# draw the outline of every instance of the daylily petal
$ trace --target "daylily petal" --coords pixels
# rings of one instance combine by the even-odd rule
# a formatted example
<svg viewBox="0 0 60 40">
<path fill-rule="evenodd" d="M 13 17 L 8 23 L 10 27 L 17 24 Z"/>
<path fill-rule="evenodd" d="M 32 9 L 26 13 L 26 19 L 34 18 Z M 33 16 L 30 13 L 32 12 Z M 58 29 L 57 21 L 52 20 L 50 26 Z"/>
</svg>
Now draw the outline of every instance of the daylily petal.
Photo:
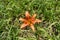
<svg viewBox="0 0 60 40">
<path fill-rule="evenodd" d="M 31 17 L 34 18 L 36 17 L 36 14 L 35 14 Z"/>
<path fill-rule="evenodd" d="M 33 23 L 32 25 L 31 23 L 30 27 L 34 32 L 35 30 Z"/>
<path fill-rule="evenodd" d="M 24 21 L 26 20 L 22 18 L 18 18 L 20 19 L 19 20 Z"/>
<path fill-rule="evenodd" d="M 39 22 L 38 23 L 43 21 L 40 20 L 38 19 L 37 18 L 35 22 Z"/>
<path fill-rule="evenodd" d="M 30 23 L 35 24 L 36 23 L 34 19 L 30 21 L 32 22 Z"/>
<path fill-rule="evenodd" d="M 29 24 L 25 24 L 25 23 L 21 25 L 21 28 L 23 28 L 27 26 Z"/>
<path fill-rule="evenodd" d="M 30 16 L 30 15 L 28 11 L 26 11 L 25 14 L 26 18 L 29 18 Z"/>
</svg>

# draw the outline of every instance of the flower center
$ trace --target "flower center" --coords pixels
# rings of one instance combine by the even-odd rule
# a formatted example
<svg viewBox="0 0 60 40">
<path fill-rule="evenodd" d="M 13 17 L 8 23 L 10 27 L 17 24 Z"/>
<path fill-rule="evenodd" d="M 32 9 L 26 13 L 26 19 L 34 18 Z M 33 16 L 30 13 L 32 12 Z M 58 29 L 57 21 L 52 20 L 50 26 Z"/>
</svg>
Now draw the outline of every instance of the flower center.
<svg viewBox="0 0 60 40">
<path fill-rule="evenodd" d="M 28 19 L 28 23 L 31 24 L 32 23 L 31 20 L 32 19 Z"/>
<path fill-rule="evenodd" d="M 34 24 L 35 20 L 36 19 L 30 17 L 25 19 L 27 20 L 27 21 L 29 25 L 32 24 Z"/>
</svg>

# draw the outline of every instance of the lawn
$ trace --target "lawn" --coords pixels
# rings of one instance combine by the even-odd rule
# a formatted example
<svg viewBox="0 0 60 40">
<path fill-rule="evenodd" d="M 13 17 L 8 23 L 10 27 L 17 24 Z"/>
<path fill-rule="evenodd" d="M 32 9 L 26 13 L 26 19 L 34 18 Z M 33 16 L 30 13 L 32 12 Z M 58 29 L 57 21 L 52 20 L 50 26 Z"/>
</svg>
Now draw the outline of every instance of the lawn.
<svg viewBox="0 0 60 40">
<path fill-rule="evenodd" d="M 0 0 L 0 40 L 60 40 L 60 0 Z M 26 28 L 22 30 L 20 27 L 21 27 L 21 25 L 23 22 L 19 20 L 20 17 L 25 18 L 25 13 L 26 11 L 30 11 L 29 12 L 31 16 L 35 13 L 37 14 L 36 18 L 41 20 L 43 21 L 38 24 L 36 23 L 34 26 L 36 30 L 36 32 L 33 32 L 30 27 L 27 26 Z"/>
</svg>

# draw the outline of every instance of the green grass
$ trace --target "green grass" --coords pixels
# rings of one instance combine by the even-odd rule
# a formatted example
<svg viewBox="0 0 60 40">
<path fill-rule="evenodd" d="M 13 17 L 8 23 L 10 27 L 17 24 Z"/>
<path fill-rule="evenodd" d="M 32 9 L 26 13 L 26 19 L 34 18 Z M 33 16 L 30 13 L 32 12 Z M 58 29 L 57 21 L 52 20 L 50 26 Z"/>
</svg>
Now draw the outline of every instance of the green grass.
<svg viewBox="0 0 60 40">
<path fill-rule="evenodd" d="M 60 40 L 60 1 L 58 0 L 0 0 L 0 40 Z M 23 22 L 19 21 L 20 16 L 21 17 L 24 18 L 25 16 L 24 17 L 25 11 L 29 11 L 31 16 L 32 15 L 35 13 L 37 14 L 37 17 L 35 17 L 42 20 L 42 22 L 38 24 L 36 24 L 34 25 L 36 29 L 36 32 L 34 32 L 29 28 L 28 28 L 25 30 L 21 30 L 20 27 L 22 23 Z"/>
</svg>

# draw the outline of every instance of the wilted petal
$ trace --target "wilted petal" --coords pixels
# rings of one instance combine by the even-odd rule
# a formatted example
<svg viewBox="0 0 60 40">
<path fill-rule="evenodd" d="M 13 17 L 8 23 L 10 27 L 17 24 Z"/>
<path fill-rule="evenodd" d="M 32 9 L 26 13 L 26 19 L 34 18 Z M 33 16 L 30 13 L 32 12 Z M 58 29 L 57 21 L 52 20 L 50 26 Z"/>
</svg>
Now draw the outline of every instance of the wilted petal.
<svg viewBox="0 0 60 40">
<path fill-rule="evenodd" d="M 28 19 L 30 16 L 30 15 L 28 11 L 26 11 L 25 15 Z"/>
<path fill-rule="evenodd" d="M 32 23 L 30 26 L 33 31 L 35 31 L 34 25 Z"/>
<path fill-rule="evenodd" d="M 35 14 L 31 17 L 34 18 L 36 17 L 36 14 Z"/>
<path fill-rule="evenodd" d="M 25 24 L 25 23 L 21 25 L 21 28 L 23 28 L 27 26 L 29 24 Z"/>
</svg>

